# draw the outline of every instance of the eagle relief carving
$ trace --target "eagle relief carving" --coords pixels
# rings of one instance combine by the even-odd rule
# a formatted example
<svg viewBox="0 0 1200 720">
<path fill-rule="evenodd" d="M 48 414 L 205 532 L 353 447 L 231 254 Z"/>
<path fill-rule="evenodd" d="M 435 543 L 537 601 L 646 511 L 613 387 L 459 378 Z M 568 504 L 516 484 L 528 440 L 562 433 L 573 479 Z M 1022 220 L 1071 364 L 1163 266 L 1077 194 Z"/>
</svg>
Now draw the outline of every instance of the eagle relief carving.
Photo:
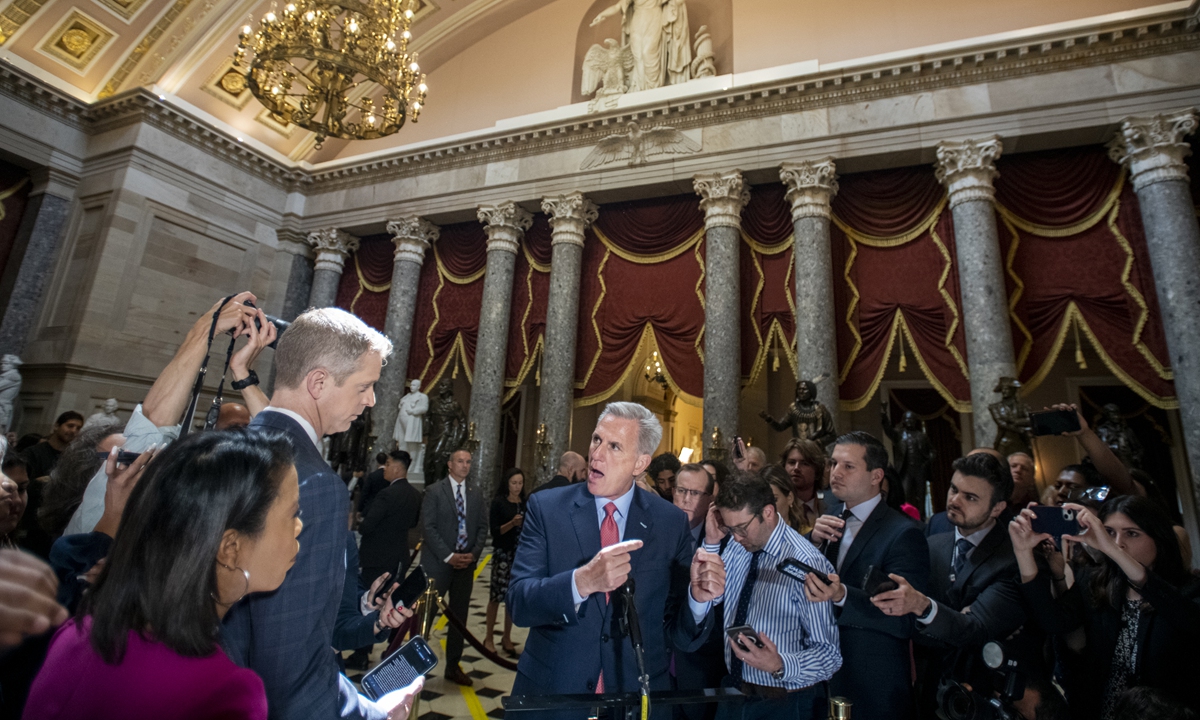
<svg viewBox="0 0 1200 720">
<path fill-rule="evenodd" d="M 702 146 L 677 129 L 666 126 L 654 126 L 645 131 L 638 122 L 627 122 L 627 132 L 612 134 L 603 138 L 582 162 L 580 169 L 585 170 L 595 167 L 627 159 L 630 167 L 646 164 L 648 156 L 664 154 L 687 154 L 699 152 Z"/>
</svg>

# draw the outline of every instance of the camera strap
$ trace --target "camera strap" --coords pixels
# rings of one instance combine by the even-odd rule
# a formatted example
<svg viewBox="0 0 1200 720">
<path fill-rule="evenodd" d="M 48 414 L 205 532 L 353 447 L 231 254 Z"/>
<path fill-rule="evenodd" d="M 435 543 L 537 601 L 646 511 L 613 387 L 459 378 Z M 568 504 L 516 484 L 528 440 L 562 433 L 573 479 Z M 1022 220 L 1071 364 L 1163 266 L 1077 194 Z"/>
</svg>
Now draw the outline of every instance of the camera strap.
<svg viewBox="0 0 1200 720">
<path fill-rule="evenodd" d="M 189 402 L 181 418 L 179 438 L 181 439 L 187 436 L 191 429 L 191 422 L 197 408 L 199 397 L 203 389 L 204 380 L 207 372 L 209 357 L 214 339 L 218 321 L 222 310 L 232 299 L 235 295 L 231 295 L 224 298 L 213 313 L 207 340 L 206 351 L 197 376 Z M 221 385 L 214 400 L 214 409 L 219 413 L 220 401 L 225 377 L 223 372 Z M 232 354 L 234 338 L 230 345 L 226 361 L 226 372 Z M 214 416 L 213 408 L 209 410 L 209 416 Z M 207 416 L 205 429 L 209 429 Z"/>
</svg>

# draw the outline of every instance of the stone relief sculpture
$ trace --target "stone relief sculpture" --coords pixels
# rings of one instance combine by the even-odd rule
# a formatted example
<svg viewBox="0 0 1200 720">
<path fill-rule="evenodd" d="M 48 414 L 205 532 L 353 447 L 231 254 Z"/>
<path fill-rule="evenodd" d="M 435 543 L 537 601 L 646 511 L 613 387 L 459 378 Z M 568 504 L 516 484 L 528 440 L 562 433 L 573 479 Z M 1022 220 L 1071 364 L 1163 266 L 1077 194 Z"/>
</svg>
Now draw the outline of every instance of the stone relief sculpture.
<svg viewBox="0 0 1200 720">
<path fill-rule="evenodd" d="M 410 392 L 401 399 L 393 436 L 398 449 L 402 449 L 409 453 L 412 460 L 411 465 L 414 475 L 423 465 L 424 445 L 423 418 L 429 410 L 429 397 L 420 391 L 420 380 L 413 380 L 410 384 Z"/>
<path fill-rule="evenodd" d="M 796 383 L 795 399 L 784 418 L 776 420 L 763 410 L 759 414 L 775 431 L 779 432 L 790 429 L 794 438 L 809 439 L 824 447 L 833 442 L 837 437 L 831 412 L 817 398 L 816 381 L 802 380 Z"/>
<path fill-rule="evenodd" d="M 462 447 L 466 436 L 467 422 L 462 407 L 454 398 L 452 381 L 444 377 L 437 385 L 437 397 L 430 407 L 428 415 L 429 421 L 429 438 L 424 466 L 427 484 L 441 480 L 447 473 L 446 465 L 452 453 Z"/>
<path fill-rule="evenodd" d="M 630 167 L 645 164 L 648 156 L 662 154 L 683 154 L 699 152 L 702 146 L 678 130 L 667 126 L 655 126 L 645 131 L 638 122 L 628 122 L 626 133 L 616 133 L 603 138 L 582 162 L 580 168 L 582 170 L 628 159 Z"/>
<path fill-rule="evenodd" d="M 1112 403 L 1103 406 L 1103 420 L 1095 426 L 1095 430 L 1100 439 L 1107 444 L 1126 467 L 1140 469 L 1144 453 L 1143 447 L 1133 430 L 1122 416 L 1119 406 Z"/>
<path fill-rule="evenodd" d="M 22 362 L 16 355 L 6 354 L 0 360 L 0 434 L 6 433 L 11 428 L 14 412 L 14 403 L 21 387 L 22 379 L 18 369 Z"/>
<path fill-rule="evenodd" d="M 1021 384 L 1013 377 L 1001 377 L 993 391 L 1001 394 L 1001 400 L 988 406 L 997 427 L 997 432 L 993 447 L 1005 457 L 1015 452 L 1023 452 L 1032 456 L 1029 408 L 1016 397 Z"/>
<path fill-rule="evenodd" d="M 925 510 L 926 489 L 932 478 L 932 465 L 935 453 L 924 423 L 912 411 L 906 411 L 898 424 L 892 427 L 886 407 L 881 409 L 881 420 L 883 429 L 892 442 L 894 466 L 901 478 L 906 501 L 918 509 L 923 517 Z"/>
<path fill-rule="evenodd" d="M 91 427 L 112 424 L 118 424 L 120 420 L 116 413 L 118 406 L 118 401 L 114 398 L 109 398 L 104 403 L 102 407 L 102 411 L 94 414 L 88 417 L 83 426 L 84 429 Z"/>
<path fill-rule="evenodd" d="M 624 94 L 628 86 L 628 75 L 633 69 L 633 57 L 629 48 L 618 44 L 616 40 L 609 38 L 604 41 L 604 45 L 595 44 L 589 50 L 583 63 L 582 91 L 585 96 L 596 93 L 589 110 L 595 110 L 598 104 L 603 104 L 607 98 Z"/>
</svg>

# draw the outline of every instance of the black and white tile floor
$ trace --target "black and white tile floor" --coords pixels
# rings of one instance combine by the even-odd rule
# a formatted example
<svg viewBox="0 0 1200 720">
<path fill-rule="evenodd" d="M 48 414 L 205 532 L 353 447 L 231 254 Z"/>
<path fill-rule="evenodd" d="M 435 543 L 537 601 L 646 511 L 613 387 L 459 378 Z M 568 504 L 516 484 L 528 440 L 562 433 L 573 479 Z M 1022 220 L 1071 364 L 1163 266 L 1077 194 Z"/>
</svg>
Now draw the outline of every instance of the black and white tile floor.
<svg viewBox="0 0 1200 720">
<path fill-rule="evenodd" d="M 481 720 L 505 717 L 500 697 L 510 694 L 515 672 L 500 667 L 485 659 L 467 643 L 460 667 L 475 681 L 472 688 L 461 687 L 444 679 L 444 647 L 447 626 L 444 618 L 439 618 L 431 638 L 427 638 L 439 656 L 439 664 L 427 678 L 418 709 L 418 720 Z M 481 640 L 485 634 L 486 610 L 489 597 L 490 580 L 490 555 L 485 554 L 489 564 L 483 566 L 474 584 L 467 623 L 469 630 Z M 511 634 L 518 651 L 524 647 L 527 629 L 514 627 Z M 501 608 L 493 641 L 499 649 L 501 642 L 503 612 Z M 376 645 L 371 658 L 371 668 L 377 663 L 386 647 L 385 643 Z M 348 676 L 357 682 L 363 673 L 351 670 Z"/>
</svg>

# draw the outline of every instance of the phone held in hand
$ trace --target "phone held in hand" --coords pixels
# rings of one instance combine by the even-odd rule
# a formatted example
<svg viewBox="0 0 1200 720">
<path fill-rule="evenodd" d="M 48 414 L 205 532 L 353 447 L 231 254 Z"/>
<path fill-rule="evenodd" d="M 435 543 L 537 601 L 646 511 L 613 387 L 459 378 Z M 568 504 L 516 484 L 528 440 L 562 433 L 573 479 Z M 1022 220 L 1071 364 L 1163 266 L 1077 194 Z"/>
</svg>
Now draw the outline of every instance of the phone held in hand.
<svg viewBox="0 0 1200 720">
<path fill-rule="evenodd" d="M 733 451 L 735 460 L 740 460 L 744 459 L 744 454 L 742 450 L 743 442 L 741 437 L 735 435 L 733 441 Z"/>
<path fill-rule="evenodd" d="M 416 602 L 427 587 L 427 577 L 423 569 L 419 566 L 412 571 L 392 594 L 391 598 L 394 607 L 411 607 Z M 380 590 L 380 594 L 386 592 L 387 582 Z"/>
<path fill-rule="evenodd" d="M 438 660 L 433 651 L 422 636 L 416 635 L 395 652 L 362 677 L 361 683 L 364 693 L 373 700 L 377 700 L 384 695 L 407 686 L 413 682 L 420 676 L 425 675 L 437 665 Z"/>
<path fill-rule="evenodd" d="M 1070 410 L 1052 410 L 1048 411 L 1032 412 L 1029 415 L 1032 436 L 1056 436 L 1068 432 L 1078 432 L 1081 428 L 1077 412 Z"/>
<path fill-rule="evenodd" d="M 119 450 L 117 454 L 117 465 L 131 465 L 141 454 L 141 453 Z M 96 452 L 97 456 L 106 461 L 109 456 L 109 452 Z"/>
<path fill-rule="evenodd" d="M 897 589 L 899 587 L 898 583 L 893 580 L 877 566 L 871 564 L 864 578 L 862 587 L 868 597 L 873 597 L 881 593 Z"/>
<path fill-rule="evenodd" d="M 738 639 L 738 635 L 744 635 L 754 643 L 760 649 L 765 646 L 754 629 L 748 625 L 738 625 L 726 629 L 727 636 L 743 650 L 749 650 Z"/>
<path fill-rule="evenodd" d="M 1063 535 L 1078 535 L 1082 529 L 1077 519 L 1075 510 L 1054 506 L 1036 506 L 1031 508 L 1035 516 L 1031 523 L 1031 529 L 1036 533 L 1046 533 L 1052 536 L 1057 545 Z"/>
<path fill-rule="evenodd" d="M 826 574 L 801 561 L 794 558 L 786 558 L 775 567 L 778 571 L 798 581 L 803 582 L 805 574 L 812 574 L 824 584 L 831 584 L 831 581 Z"/>
</svg>

